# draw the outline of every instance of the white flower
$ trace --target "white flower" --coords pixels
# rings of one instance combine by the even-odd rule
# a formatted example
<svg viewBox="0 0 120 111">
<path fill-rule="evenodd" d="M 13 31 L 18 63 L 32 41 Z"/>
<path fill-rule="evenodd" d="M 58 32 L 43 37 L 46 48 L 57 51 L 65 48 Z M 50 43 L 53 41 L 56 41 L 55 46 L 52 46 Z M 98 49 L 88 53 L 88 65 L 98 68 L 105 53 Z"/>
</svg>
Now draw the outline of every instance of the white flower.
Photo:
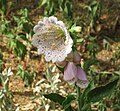
<svg viewBox="0 0 120 111">
<path fill-rule="evenodd" d="M 63 61 L 72 50 L 73 41 L 70 36 L 68 31 L 65 26 L 65 25 L 62 21 L 58 21 L 56 17 L 50 16 L 52 17 L 44 17 L 43 21 L 39 21 L 37 25 L 34 28 L 35 35 L 34 33 L 32 43 L 35 47 L 39 48 L 38 49 L 38 54 L 42 54 L 45 55 L 45 60 L 49 62 L 50 61 L 52 60 L 53 64 L 55 62 L 59 62 Z"/>
</svg>

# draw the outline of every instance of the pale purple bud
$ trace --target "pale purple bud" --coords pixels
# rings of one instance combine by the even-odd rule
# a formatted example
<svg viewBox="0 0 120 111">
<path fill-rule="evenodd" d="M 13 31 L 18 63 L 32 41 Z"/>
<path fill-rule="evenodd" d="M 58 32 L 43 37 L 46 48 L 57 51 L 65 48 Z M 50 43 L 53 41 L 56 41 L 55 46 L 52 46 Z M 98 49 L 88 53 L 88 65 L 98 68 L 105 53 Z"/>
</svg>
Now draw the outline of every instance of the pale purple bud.
<svg viewBox="0 0 120 111">
<path fill-rule="evenodd" d="M 63 68 L 67 65 L 67 61 L 63 60 L 65 61 L 60 62 L 56 62 L 56 63 L 59 67 Z"/>
<path fill-rule="evenodd" d="M 70 84 L 76 83 L 75 82 L 75 74 L 77 73 L 77 69 L 76 65 L 72 62 L 69 62 L 65 68 L 64 71 L 64 80 L 65 80 Z"/>
<path fill-rule="evenodd" d="M 80 87 L 82 88 L 86 88 L 88 85 L 88 81 L 86 75 L 86 74 L 83 69 L 78 66 L 77 67 L 77 73 L 75 73 L 75 77 L 77 78 L 76 84 Z"/>
<path fill-rule="evenodd" d="M 80 64 L 80 62 L 81 58 L 80 55 L 76 50 L 73 54 L 73 62 L 76 64 Z"/>
<path fill-rule="evenodd" d="M 71 62 L 73 62 L 73 51 L 71 51 L 67 56 L 67 60 Z"/>
</svg>

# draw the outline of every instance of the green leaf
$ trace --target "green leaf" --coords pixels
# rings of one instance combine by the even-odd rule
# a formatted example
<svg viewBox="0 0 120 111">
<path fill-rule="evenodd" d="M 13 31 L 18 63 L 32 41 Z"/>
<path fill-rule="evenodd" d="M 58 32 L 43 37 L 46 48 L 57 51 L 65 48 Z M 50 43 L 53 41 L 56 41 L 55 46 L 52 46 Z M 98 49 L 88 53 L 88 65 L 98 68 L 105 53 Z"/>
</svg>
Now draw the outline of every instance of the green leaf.
<svg viewBox="0 0 120 111">
<path fill-rule="evenodd" d="M 61 67 L 56 64 L 57 68 L 63 73 L 64 73 L 64 68 Z"/>
<path fill-rule="evenodd" d="M 23 32 L 30 33 L 30 32 L 32 29 L 33 28 L 31 23 L 29 21 L 25 23 L 23 23 L 23 30 L 22 28 Z M 28 22 L 29 22 L 29 23 L 28 24 Z"/>
<path fill-rule="evenodd" d="M 44 0 L 40 1 L 39 6 L 40 4 L 40 7 L 44 5 L 49 1 L 47 0 Z"/>
<path fill-rule="evenodd" d="M 13 49 L 14 49 L 14 48 L 16 45 L 16 40 L 12 39 L 11 39 L 9 43 L 10 48 Z"/>
<path fill-rule="evenodd" d="M 66 109 L 70 107 L 72 101 L 76 99 L 75 98 L 74 95 L 70 95 L 72 94 L 68 95 L 66 99 L 63 101 L 63 105 L 64 109 Z"/>
<path fill-rule="evenodd" d="M 84 41 L 84 38 L 78 38 L 77 41 L 77 43 L 80 43 Z"/>
<path fill-rule="evenodd" d="M 54 102 L 56 102 L 63 106 L 64 108 L 63 104 L 67 107 L 66 108 L 65 111 L 73 111 L 70 105 L 69 106 L 70 102 L 75 98 L 71 95 L 69 95 L 67 99 L 64 97 L 56 93 L 51 93 L 49 94 L 45 94 L 44 96 L 48 99 L 49 99 Z M 63 103 L 63 102 L 64 102 L 65 103 Z"/>
<path fill-rule="evenodd" d="M 89 70 L 90 66 L 94 64 L 94 65 L 98 63 L 98 61 L 93 59 L 89 59 L 91 60 L 86 60 L 83 67 L 84 67 L 84 70 L 87 71 Z"/>
<path fill-rule="evenodd" d="M 64 110 L 66 111 L 73 111 L 72 107 L 70 106 L 66 109 Z"/>
<path fill-rule="evenodd" d="M 0 65 L 4 64 L 4 63 L 1 59 L 0 61 Z"/>
<path fill-rule="evenodd" d="M 93 88 L 94 90 L 94 81 L 93 80 L 91 81 L 90 82 L 88 86 L 83 92 L 81 95 L 82 96 L 78 99 L 81 99 L 82 102 L 81 103 L 82 111 L 88 111 L 89 108 L 90 110 L 90 104 L 85 102 L 87 101 L 87 95 Z"/>
<path fill-rule="evenodd" d="M 82 102 L 83 100 L 82 105 L 83 107 L 85 100 L 88 93 L 89 92 L 93 89 L 94 89 L 94 81 L 90 81 L 89 85 L 88 86 L 83 92 L 80 99 L 81 99 Z"/>
<path fill-rule="evenodd" d="M 62 104 L 65 99 L 66 98 L 56 93 L 49 93 L 51 94 L 46 94 L 44 95 L 46 98 L 51 100 L 51 101 L 59 103 L 61 106 Z"/>
<path fill-rule="evenodd" d="M 17 36 L 17 39 L 19 39 L 19 38 L 24 40 L 25 41 L 29 41 L 26 36 L 25 34 L 21 33 Z"/>
<path fill-rule="evenodd" d="M 96 37 L 94 37 L 90 36 L 89 39 L 91 41 L 97 40 L 96 39 Z"/>
<path fill-rule="evenodd" d="M 98 48 L 98 45 L 95 43 L 89 43 L 87 46 L 87 50 L 91 51 L 92 50 L 95 48 Z"/>
<path fill-rule="evenodd" d="M 20 18 L 16 16 L 13 16 L 13 19 L 18 23 L 20 20 Z"/>
<path fill-rule="evenodd" d="M 92 102 L 97 102 L 101 100 L 105 97 L 109 95 L 115 88 L 119 79 L 117 77 L 117 79 L 111 82 L 110 82 L 107 84 L 103 86 L 98 87 L 92 90 L 88 93 L 87 100 L 89 103 Z"/>
<path fill-rule="evenodd" d="M 26 47 L 22 42 L 18 41 L 17 40 L 16 47 L 18 52 L 18 56 L 22 58 L 20 59 L 24 59 L 24 58 L 26 54 Z"/>
</svg>

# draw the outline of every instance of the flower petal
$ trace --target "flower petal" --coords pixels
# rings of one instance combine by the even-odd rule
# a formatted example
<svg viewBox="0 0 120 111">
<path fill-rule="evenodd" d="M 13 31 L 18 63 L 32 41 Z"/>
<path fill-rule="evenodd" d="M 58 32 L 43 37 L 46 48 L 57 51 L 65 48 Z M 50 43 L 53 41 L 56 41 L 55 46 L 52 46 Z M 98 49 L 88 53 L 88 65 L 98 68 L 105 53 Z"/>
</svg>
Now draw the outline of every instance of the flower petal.
<svg viewBox="0 0 120 111">
<path fill-rule="evenodd" d="M 44 17 L 43 19 L 43 23 L 48 24 L 49 22 L 50 24 L 49 19 L 48 17 Z"/>
<path fill-rule="evenodd" d="M 73 62 L 69 62 L 65 68 L 64 71 L 64 80 L 66 80 L 69 84 L 73 84 L 75 81 L 75 73 L 77 73 L 77 68 Z"/>
<path fill-rule="evenodd" d="M 40 22 L 39 20 L 38 25 L 36 25 L 33 29 L 33 30 L 35 33 L 39 31 L 43 30 L 43 29 L 45 25 L 41 20 Z"/>
<path fill-rule="evenodd" d="M 65 24 L 61 21 L 57 21 L 57 23 L 60 27 L 64 28 L 65 26 Z"/>
<path fill-rule="evenodd" d="M 76 85 L 77 85 L 81 88 L 86 88 L 88 86 L 89 82 L 87 81 L 85 81 L 77 80 Z"/>
<path fill-rule="evenodd" d="M 45 52 L 46 53 L 45 58 L 46 61 L 49 62 L 50 62 L 50 61 L 52 58 L 51 54 L 52 56 L 52 51 L 50 50 Z"/>
<path fill-rule="evenodd" d="M 88 85 L 88 81 L 86 75 L 86 74 L 83 70 L 83 69 L 78 66 L 77 67 L 77 72 L 75 76 L 77 79 L 76 83 L 79 87 L 84 88 L 86 88 Z"/>
<path fill-rule="evenodd" d="M 56 24 L 57 22 L 57 18 L 53 16 L 51 16 L 50 18 L 49 16 L 49 21 L 52 23 Z"/>
</svg>

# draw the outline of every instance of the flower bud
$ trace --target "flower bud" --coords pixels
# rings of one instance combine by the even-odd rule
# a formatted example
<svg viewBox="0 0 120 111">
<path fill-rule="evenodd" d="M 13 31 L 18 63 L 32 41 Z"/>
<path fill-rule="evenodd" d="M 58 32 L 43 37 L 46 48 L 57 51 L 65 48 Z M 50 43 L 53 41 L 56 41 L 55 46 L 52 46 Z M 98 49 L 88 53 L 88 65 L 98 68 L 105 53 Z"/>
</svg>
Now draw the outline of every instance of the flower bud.
<svg viewBox="0 0 120 111">
<path fill-rule="evenodd" d="M 78 26 L 77 26 L 73 28 L 75 29 L 74 30 L 79 33 L 80 31 L 81 33 L 82 27 Z"/>
<path fill-rule="evenodd" d="M 78 66 L 77 67 L 77 72 L 75 76 L 77 79 L 76 84 L 80 87 L 82 88 L 86 88 L 88 85 L 88 81 L 86 75 L 86 74 L 83 69 Z"/>
<path fill-rule="evenodd" d="M 63 68 L 67 65 L 67 61 L 64 61 L 60 62 L 56 62 L 57 66 Z"/>
<path fill-rule="evenodd" d="M 76 83 L 75 82 L 75 74 L 77 73 L 77 69 L 76 65 L 72 62 L 69 62 L 65 68 L 64 71 L 64 80 L 65 80 L 70 84 Z"/>
<path fill-rule="evenodd" d="M 82 31 L 82 27 L 80 26 L 75 26 L 70 29 L 71 32 L 75 32 L 80 33 Z"/>
<path fill-rule="evenodd" d="M 76 50 L 73 54 L 73 61 L 75 64 L 79 64 L 81 59 L 80 55 Z"/>
<path fill-rule="evenodd" d="M 66 59 L 71 62 L 73 62 L 73 51 L 72 51 L 68 54 Z"/>
</svg>

